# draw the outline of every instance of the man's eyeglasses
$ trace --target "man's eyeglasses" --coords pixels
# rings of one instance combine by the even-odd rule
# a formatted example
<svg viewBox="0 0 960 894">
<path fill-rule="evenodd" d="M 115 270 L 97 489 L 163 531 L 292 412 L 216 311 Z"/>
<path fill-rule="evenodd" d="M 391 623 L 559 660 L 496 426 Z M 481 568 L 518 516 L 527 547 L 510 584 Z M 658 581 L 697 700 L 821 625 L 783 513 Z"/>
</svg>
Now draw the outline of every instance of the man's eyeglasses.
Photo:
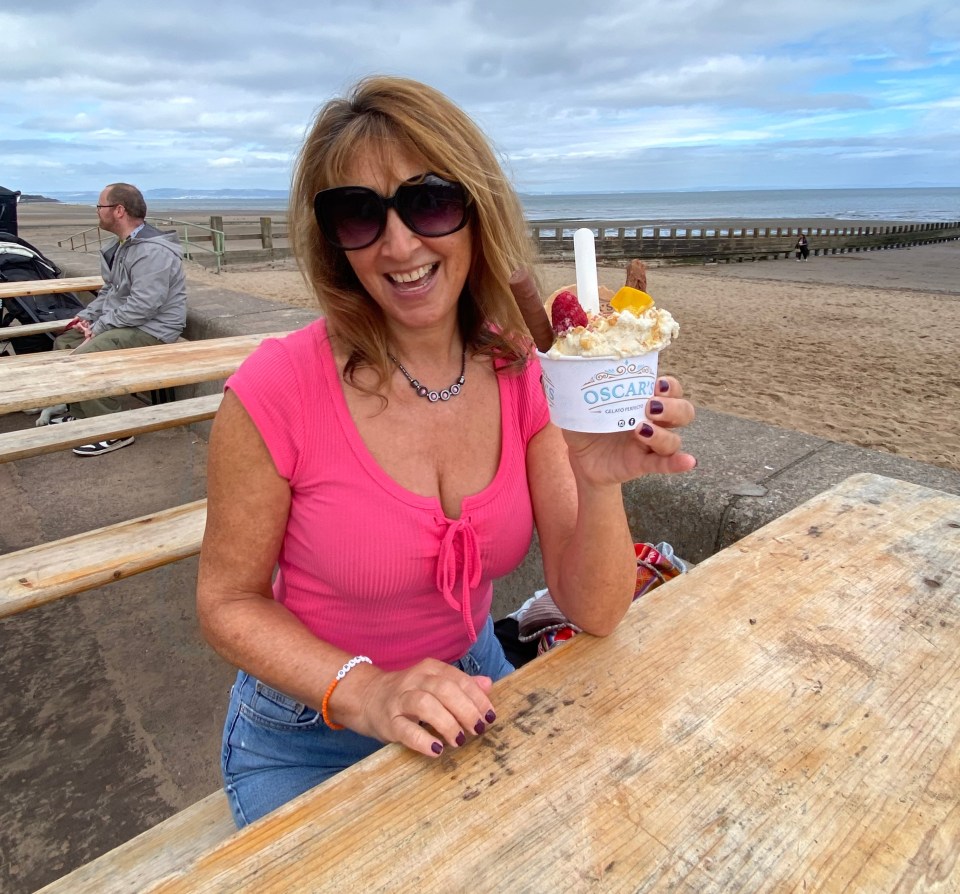
<svg viewBox="0 0 960 894">
<path fill-rule="evenodd" d="M 106 208 L 118 207 L 123 203 L 115 203 L 113 204 L 98 204 L 94 207 L 98 210 Z"/>
<path fill-rule="evenodd" d="M 449 235 L 463 228 L 468 220 L 468 197 L 462 185 L 429 173 L 398 187 L 393 196 L 386 198 L 369 188 L 356 186 L 335 187 L 318 192 L 314 199 L 314 211 L 320 229 L 327 241 L 345 251 L 358 250 L 370 246 L 380 238 L 385 230 L 388 210 L 394 208 L 402 222 L 416 234 L 428 238 Z"/>
</svg>

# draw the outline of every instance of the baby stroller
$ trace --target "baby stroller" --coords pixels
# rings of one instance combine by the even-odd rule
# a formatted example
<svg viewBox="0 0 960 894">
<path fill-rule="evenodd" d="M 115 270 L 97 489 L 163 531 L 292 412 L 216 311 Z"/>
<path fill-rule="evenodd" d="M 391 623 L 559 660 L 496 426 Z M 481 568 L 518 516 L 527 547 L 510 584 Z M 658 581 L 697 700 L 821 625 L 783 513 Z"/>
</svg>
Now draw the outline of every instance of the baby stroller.
<svg viewBox="0 0 960 894">
<path fill-rule="evenodd" d="M 3 328 L 13 326 L 18 322 L 25 325 L 61 319 L 66 320 L 73 318 L 85 306 L 73 292 L 60 294 L 4 298 L 0 304 L 0 342 L 3 342 Z M 6 232 L 0 232 L 0 282 L 24 281 L 60 278 L 62 271 L 31 244 L 16 236 Z M 51 333 L 35 334 L 6 341 L 7 349 L 19 354 L 34 353 L 51 349 L 55 335 Z"/>
</svg>

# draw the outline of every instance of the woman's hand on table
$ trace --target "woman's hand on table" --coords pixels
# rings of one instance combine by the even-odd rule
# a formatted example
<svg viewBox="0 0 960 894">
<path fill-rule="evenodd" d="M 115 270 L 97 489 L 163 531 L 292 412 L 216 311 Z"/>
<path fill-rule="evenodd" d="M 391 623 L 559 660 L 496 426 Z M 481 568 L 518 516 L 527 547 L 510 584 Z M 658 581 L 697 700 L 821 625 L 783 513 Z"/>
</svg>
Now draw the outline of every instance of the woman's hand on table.
<svg viewBox="0 0 960 894">
<path fill-rule="evenodd" d="M 370 679 L 363 693 L 358 695 L 362 702 L 361 717 L 356 730 L 385 742 L 397 742 L 426 756 L 438 756 L 445 746 L 460 747 L 471 737 L 480 736 L 497 717 L 489 697 L 492 686 L 491 678 L 484 676 L 472 676 L 442 661 L 427 659 L 408 669 L 394 672 L 380 672 Z"/>
<path fill-rule="evenodd" d="M 649 474 L 690 471 L 697 466 L 693 455 L 681 452 L 681 439 L 676 430 L 689 424 L 696 417 L 693 405 L 683 398 L 683 388 L 675 378 L 664 375 L 657 380 L 656 393 L 645 406 L 646 420 L 632 431 L 598 434 L 591 434 L 564 430 L 563 435 L 568 447 L 571 462 L 579 476 L 594 484 L 622 483 Z"/>
</svg>

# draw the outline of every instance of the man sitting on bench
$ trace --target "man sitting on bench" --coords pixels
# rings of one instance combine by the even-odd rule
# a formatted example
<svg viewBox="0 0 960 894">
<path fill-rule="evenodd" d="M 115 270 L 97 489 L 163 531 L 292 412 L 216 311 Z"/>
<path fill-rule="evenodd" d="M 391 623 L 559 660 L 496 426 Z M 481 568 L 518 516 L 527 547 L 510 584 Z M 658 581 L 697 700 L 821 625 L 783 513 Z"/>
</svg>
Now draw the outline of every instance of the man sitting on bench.
<svg viewBox="0 0 960 894">
<path fill-rule="evenodd" d="M 101 228 L 117 236 L 119 240 L 101 252 L 101 268 L 104 286 L 96 298 L 69 323 L 67 330 L 54 341 L 54 349 L 70 349 L 82 353 L 173 343 L 180 337 L 186 322 L 186 288 L 182 262 L 183 252 L 176 232 L 162 232 L 144 221 L 147 211 L 144 197 L 136 187 L 124 182 L 107 185 L 100 194 L 96 208 Z M 66 415 L 51 418 L 51 422 L 65 422 L 119 411 L 122 405 L 116 397 L 109 396 L 70 404 Z M 73 452 L 80 456 L 95 456 L 133 444 L 134 436 L 127 436 L 74 447 Z"/>
</svg>

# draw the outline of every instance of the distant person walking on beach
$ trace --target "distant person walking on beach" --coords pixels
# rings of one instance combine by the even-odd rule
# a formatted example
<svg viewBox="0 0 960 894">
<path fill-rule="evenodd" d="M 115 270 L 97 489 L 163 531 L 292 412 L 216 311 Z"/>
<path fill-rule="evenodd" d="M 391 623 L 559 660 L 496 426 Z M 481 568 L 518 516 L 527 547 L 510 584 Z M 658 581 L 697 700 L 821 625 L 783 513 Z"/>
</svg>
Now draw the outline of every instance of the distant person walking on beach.
<svg viewBox="0 0 960 894">
<path fill-rule="evenodd" d="M 809 244 L 806 236 L 801 230 L 796 246 L 796 261 L 807 261 L 809 254 Z"/>
<path fill-rule="evenodd" d="M 147 211 L 144 197 L 136 187 L 125 183 L 113 183 L 103 189 L 96 205 L 100 228 L 117 236 L 118 240 L 101 252 L 101 274 L 105 284 L 97 297 L 68 324 L 68 329 L 55 340 L 54 349 L 73 349 L 76 354 L 156 345 L 175 342 L 180 336 L 186 323 L 186 287 L 182 262 L 183 250 L 175 232 L 162 232 L 144 221 Z M 119 411 L 122 406 L 116 397 L 109 396 L 70 404 L 67 414 L 50 421 L 65 422 Z M 74 447 L 73 452 L 80 456 L 95 456 L 133 444 L 133 435 Z"/>
</svg>

